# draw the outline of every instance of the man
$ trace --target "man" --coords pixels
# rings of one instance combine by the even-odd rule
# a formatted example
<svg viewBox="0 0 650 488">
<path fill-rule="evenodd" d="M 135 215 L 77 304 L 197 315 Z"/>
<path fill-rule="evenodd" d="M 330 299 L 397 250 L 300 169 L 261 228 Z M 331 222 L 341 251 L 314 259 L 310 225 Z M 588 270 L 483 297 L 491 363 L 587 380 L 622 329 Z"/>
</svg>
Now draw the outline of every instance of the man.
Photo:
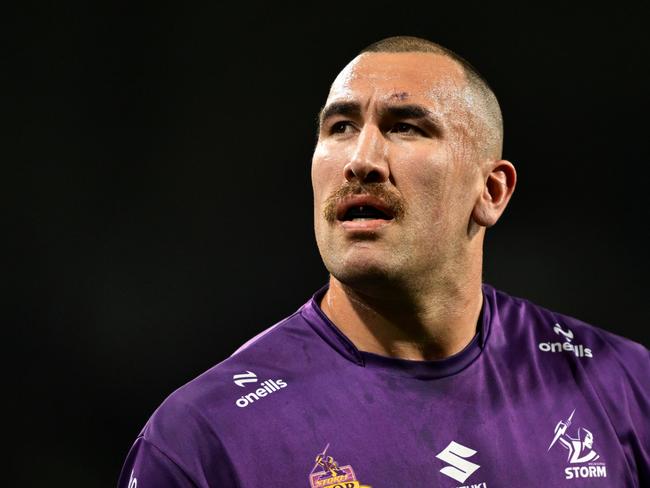
<svg viewBox="0 0 650 488">
<path fill-rule="evenodd" d="M 469 64 L 446 49 L 423 39 L 401 37 L 382 40 L 363 51 L 336 77 L 320 117 L 319 134 L 312 165 L 316 240 L 331 280 L 298 311 L 245 344 L 229 358 L 173 393 L 151 417 L 129 453 L 120 480 L 120 487 L 335 487 L 582 486 L 637 487 L 650 485 L 650 360 L 647 348 L 575 320 L 509 296 L 481 283 L 484 231 L 500 218 L 515 188 L 516 174 L 513 164 L 501 158 L 502 126 L 499 106 L 490 88 Z M 575 420 L 597 440 L 598 459 L 566 458 L 562 449 L 550 449 L 561 418 L 571 409 Z"/>
</svg>

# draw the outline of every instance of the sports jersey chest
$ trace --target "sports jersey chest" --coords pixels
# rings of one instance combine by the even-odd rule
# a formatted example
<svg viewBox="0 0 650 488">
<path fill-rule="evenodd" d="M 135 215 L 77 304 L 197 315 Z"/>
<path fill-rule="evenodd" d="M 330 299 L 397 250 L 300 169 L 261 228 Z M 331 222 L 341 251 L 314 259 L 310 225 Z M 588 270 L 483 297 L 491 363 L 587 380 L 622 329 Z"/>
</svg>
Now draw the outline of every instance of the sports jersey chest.
<svg viewBox="0 0 650 488">
<path fill-rule="evenodd" d="M 492 487 L 515 486 L 527 487 L 636 486 L 615 427 L 600 406 L 598 396 L 586 385 L 572 378 L 545 377 L 541 373 L 523 370 L 515 374 L 501 374 L 502 365 L 484 362 L 452 377 L 430 380 L 418 380 L 356 367 L 304 377 L 269 378 L 241 392 L 248 403 L 234 399 L 230 425 L 220 425 L 222 440 L 244 488 L 264 486 L 296 486 L 341 488 L 410 486 L 415 487 Z M 256 398 L 247 395 L 246 391 L 257 392 Z M 259 388 L 270 391 L 263 395 Z"/>
</svg>

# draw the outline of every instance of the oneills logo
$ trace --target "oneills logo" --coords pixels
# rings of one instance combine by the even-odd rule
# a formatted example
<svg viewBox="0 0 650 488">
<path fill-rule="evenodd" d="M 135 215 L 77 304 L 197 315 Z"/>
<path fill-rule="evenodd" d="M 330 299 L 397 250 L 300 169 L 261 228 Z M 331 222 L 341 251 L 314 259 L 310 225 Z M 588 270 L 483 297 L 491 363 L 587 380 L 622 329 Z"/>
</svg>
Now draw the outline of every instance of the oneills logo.
<svg viewBox="0 0 650 488">
<path fill-rule="evenodd" d="M 248 371 L 245 373 L 237 374 L 233 375 L 233 381 L 237 386 L 244 387 L 246 383 L 253 383 L 258 381 L 256 374 L 253 372 Z"/>
<path fill-rule="evenodd" d="M 581 344 L 575 344 L 572 342 L 574 338 L 573 332 L 569 329 L 564 330 L 560 324 L 556 323 L 553 330 L 554 330 L 555 334 L 564 338 L 564 342 L 543 342 L 538 344 L 538 347 L 541 351 L 554 353 L 561 352 L 568 352 L 572 353 L 579 358 L 594 358 L 591 349 Z"/>
<path fill-rule="evenodd" d="M 328 443 L 322 453 L 318 454 L 315 460 L 315 464 L 309 476 L 310 488 L 372 488 L 367 485 L 361 485 L 357 479 L 353 469 L 350 465 L 343 466 L 339 466 L 332 456 L 325 455 L 330 445 Z M 319 468 L 319 471 L 313 472 Z"/>
<path fill-rule="evenodd" d="M 242 396 L 234 402 L 239 408 L 245 408 L 256 401 L 283 388 L 287 387 L 287 383 L 282 379 L 277 379 L 275 380 L 269 379 L 260 383 L 260 387 L 254 391 Z M 246 383 L 257 383 L 258 381 L 257 375 L 254 372 L 248 371 L 244 373 L 233 375 L 233 381 L 237 386 L 244 387 Z"/>
</svg>

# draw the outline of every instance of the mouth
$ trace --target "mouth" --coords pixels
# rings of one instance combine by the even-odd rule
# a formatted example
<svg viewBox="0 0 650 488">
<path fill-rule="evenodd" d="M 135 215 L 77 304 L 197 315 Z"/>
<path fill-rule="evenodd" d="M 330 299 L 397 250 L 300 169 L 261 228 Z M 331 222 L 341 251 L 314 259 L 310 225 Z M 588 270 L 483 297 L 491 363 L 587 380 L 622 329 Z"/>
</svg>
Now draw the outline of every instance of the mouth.
<svg viewBox="0 0 650 488">
<path fill-rule="evenodd" d="M 378 198 L 368 195 L 353 195 L 344 199 L 338 204 L 336 213 L 337 219 L 346 228 L 361 230 L 371 230 L 393 221 L 395 217 L 394 213 L 388 205 Z"/>
<path fill-rule="evenodd" d="M 393 219 L 380 210 L 372 206 L 365 205 L 362 205 L 349 208 L 340 220 L 343 221 L 370 220 L 378 219 L 385 220 L 389 220 Z"/>
</svg>

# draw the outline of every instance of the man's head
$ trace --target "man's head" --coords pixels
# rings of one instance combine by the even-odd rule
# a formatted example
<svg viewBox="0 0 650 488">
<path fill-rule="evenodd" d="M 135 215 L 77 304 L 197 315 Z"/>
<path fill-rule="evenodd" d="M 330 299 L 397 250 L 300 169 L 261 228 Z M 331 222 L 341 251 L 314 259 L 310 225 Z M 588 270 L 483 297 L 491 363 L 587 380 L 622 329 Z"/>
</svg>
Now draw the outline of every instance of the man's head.
<svg viewBox="0 0 650 488">
<path fill-rule="evenodd" d="M 334 81 L 320 117 L 319 135 L 313 158 L 312 177 L 314 192 L 316 238 L 326 267 L 335 278 L 351 286 L 382 286 L 388 281 L 422 287 L 432 280 L 446 280 L 454 273 L 467 273 L 467 267 L 479 267 L 484 228 L 494 224 L 505 208 L 515 184 L 515 170 L 509 162 L 501 160 L 502 126 L 498 102 L 487 85 L 468 63 L 444 48 L 428 41 L 409 37 L 388 39 L 369 46 L 347 65 Z"/>
</svg>

